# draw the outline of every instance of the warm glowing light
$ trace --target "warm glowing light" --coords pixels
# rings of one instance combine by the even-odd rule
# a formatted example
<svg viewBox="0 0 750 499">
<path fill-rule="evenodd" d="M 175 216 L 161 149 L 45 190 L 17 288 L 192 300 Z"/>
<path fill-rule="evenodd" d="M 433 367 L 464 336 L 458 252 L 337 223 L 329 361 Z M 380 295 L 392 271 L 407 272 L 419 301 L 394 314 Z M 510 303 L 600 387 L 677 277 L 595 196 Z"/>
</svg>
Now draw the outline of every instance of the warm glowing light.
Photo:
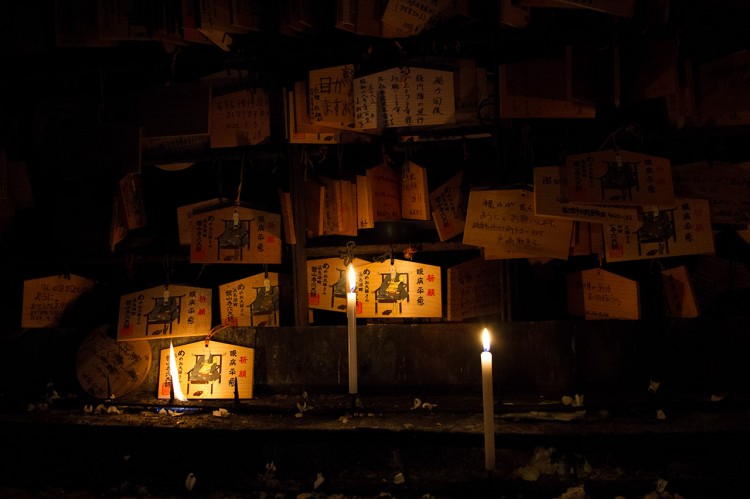
<svg viewBox="0 0 750 499">
<path fill-rule="evenodd" d="M 490 349 L 490 336 L 489 332 L 487 328 L 484 328 L 483 332 L 482 333 L 482 340 L 484 351 L 489 351 Z"/>
<path fill-rule="evenodd" d="M 348 278 L 349 288 L 351 293 L 354 293 L 356 289 L 356 276 L 352 264 L 350 264 L 349 267 L 348 274 Z"/>
<path fill-rule="evenodd" d="M 179 377 L 175 355 L 173 345 L 170 340 L 169 362 L 169 366 L 172 386 L 173 391 L 173 395 L 176 400 L 187 401 L 187 399 L 183 393 L 180 386 Z"/>
</svg>

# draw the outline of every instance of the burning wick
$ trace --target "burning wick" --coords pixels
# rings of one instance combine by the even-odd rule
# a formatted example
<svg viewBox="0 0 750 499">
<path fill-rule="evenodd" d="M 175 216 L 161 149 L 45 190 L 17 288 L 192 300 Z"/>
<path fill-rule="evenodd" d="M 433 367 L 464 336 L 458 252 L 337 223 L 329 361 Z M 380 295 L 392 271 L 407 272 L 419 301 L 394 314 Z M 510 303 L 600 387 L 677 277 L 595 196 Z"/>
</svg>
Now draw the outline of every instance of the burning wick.
<svg viewBox="0 0 750 499">
<path fill-rule="evenodd" d="M 173 393 L 173 399 L 174 398 L 180 401 L 187 401 L 187 399 L 183 393 L 180 386 L 179 378 L 178 374 L 177 365 L 172 342 L 170 340 L 169 363 L 171 381 L 171 385 Z"/>
</svg>

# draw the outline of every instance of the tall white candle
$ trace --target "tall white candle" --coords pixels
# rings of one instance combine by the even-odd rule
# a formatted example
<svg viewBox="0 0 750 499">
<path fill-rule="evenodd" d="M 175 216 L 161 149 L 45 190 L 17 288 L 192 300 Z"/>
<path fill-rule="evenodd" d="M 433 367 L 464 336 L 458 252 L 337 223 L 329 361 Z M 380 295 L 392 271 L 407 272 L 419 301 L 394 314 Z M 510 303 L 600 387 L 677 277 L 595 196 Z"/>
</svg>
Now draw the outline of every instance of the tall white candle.
<svg viewBox="0 0 750 499">
<path fill-rule="evenodd" d="M 483 407 L 484 443 L 485 447 L 485 469 L 490 471 L 495 469 L 495 442 L 494 419 L 494 404 L 492 374 L 492 355 L 489 350 L 490 348 L 490 335 L 486 327 L 482 334 L 482 341 L 484 350 L 481 355 L 482 377 Z"/>
<path fill-rule="evenodd" d="M 349 394 L 358 394 L 357 367 L 357 348 L 356 325 L 356 276 L 352 265 L 350 263 L 348 273 L 348 278 L 347 282 L 349 291 L 347 294 L 347 308 L 348 330 L 348 352 L 349 374 Z"/>
</svg>

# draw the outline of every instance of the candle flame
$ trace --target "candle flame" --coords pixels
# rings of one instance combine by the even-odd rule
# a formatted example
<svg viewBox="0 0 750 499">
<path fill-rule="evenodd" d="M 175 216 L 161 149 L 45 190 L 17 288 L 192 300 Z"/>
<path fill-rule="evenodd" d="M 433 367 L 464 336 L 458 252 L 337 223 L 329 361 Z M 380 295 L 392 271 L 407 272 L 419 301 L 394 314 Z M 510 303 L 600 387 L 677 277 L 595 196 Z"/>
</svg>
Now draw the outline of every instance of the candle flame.
<svg viewBox="0 0 750 499">
<path fill-rule="evenodd" d="M 183 393 L 180 386 L 179 377 L 175 355 L 173 345 L 170 340 L 169 365 L 171 381 L 174 394 L 174 398 L 181 401 L 187 401 L 187 399 Z"/>
<path fill-rule="evenodd" d="M 356 276 L 352 264 L 350 264 L 349 267 L 348 274 L 348 278 L 349 288 L 351 293 L 354 293 L 356 289 Z"/>
<path fill-rule="evenodd" d="M 484 328 L 483 332 L 482 333 L 482 340 L 484 351 L 489 351 L 490 349 L 490 336 L 489 332 L 487 328 Z"/>
</svg>

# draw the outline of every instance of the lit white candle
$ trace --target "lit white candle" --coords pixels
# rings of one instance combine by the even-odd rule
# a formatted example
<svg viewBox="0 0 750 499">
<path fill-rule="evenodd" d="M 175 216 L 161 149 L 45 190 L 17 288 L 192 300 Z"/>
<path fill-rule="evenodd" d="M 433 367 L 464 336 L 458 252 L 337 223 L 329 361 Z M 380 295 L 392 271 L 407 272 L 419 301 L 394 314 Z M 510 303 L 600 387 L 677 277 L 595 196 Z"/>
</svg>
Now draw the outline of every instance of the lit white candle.
<svg viewBox="0 0 750 499">
<path fill-rule="evenodd" d="M 358 394 L 357 367 L 357 348 L 356 325 L 356 276 L 352 265 L 350 263 L 348 273 L 348 279 L 347 281 L 349 292 L 347 292 L 347 308 L 348 330 L 348 352 L 349 374 L 349 394 Z"/>
<path fill-rule="evenodd" d="M 495 442 L 494 419 L 494 404 L 492 374 L 492 355 L 489 350 L 490 348 L 490 335 L 486 327 L 482 334 L 482 341 L 484 350 L 481 355 L 482 377 L 484 437 L 485 451 L 485 469 L 490 471 L 495 469 Z"/>
<path fill-rule="evenodd" d="M 174 348 L 171 340 L 170 339 L 169 362 L 169 367 L 172 386 L 173 394 L 175 399 L 181 401 L 188 401 L 181 389 L 175 353 L 174 352 Z"/>
</svg>

